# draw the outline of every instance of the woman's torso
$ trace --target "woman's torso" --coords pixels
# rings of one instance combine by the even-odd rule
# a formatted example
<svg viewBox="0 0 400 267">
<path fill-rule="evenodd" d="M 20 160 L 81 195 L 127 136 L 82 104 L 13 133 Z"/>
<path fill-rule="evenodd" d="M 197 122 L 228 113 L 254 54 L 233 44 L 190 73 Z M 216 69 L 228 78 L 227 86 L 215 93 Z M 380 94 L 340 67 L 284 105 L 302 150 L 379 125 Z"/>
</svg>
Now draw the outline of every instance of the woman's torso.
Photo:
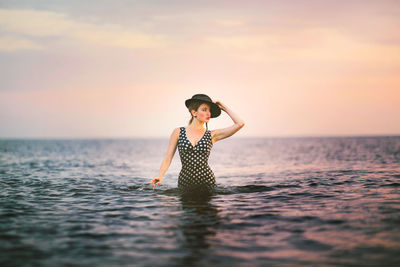
<svg viewBox="0 0 400 267">
<path fill-rule="evenodd" d="M 187 137 L 185 127 L 180 127 L 180 133 L 178 143 L 178 149 L 182 165 L 178 180 L 178 187 L 186 187 L 194 185 L 203 185 L 212 186 L 216 184 L 214 174 L 208 165 L 208 161 L 212 146 L 213 146 L 211 135 L 211 131 L 208 129 L 194 147 Z"/>
<path fill-rule="evenodd" d="M 178 143 L 178 149 L 182 164 L 182 166 L 193 164 L 208 164 L 208 160 L 213 144 L 211 138 L 211 131 L 209 130 L 206 131 L 196 144 L 194 147 L 187 137 L 186 132 L 186 127 L 180 127 L 180 133 Z M 194 156 L 198 160 L 192 160 Z"/>
</svg>

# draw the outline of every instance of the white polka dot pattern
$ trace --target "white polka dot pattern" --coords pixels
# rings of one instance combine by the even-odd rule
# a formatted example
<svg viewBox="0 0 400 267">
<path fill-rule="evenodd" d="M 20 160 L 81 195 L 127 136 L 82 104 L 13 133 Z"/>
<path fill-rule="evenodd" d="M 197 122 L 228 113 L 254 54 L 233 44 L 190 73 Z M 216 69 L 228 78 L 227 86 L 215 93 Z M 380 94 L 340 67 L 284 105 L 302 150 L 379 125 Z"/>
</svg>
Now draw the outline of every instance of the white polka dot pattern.
<svg viewBox="0 0 400 267">
<path fill-rule="evenodd" d="M 182 168 L 179 174 L 178 183 L 178 188 L 184 191 L 190 191 L 194 190 L 198 193 L 199 190 L 206 190 L 208 191 L 216 185 L 215 176 L 208 164 L 208 160 L 212 146 L 211 133 L 208 129 L 194 147 L 186 136 L 186 127 L 180 127 L 180 134 L 178 142 L 178 149 L 182 165 Z"/>
</svg>

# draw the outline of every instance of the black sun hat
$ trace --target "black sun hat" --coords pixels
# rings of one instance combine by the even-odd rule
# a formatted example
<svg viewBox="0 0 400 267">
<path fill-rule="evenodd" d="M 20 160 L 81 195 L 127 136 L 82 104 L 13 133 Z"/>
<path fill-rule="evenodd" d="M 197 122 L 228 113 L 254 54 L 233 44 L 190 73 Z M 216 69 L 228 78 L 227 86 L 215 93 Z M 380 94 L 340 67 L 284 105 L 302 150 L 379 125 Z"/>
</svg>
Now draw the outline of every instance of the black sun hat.
<svg viewBox="0 0 400 267">
<path fill-rule="evenodd" d="M 210 105 L 211 118 L 213 118 L 217 117 L 221 114 L 221 110 L 218 105 L 213 102 L 210 97 L 204 94 L 196 94 L 192 96 L 192 98 L 186 100 L 185 103 L 186 107 L 189 107 L 189 104 L 192 102 L 197 101 L 206 103 Z"/>
</svg>

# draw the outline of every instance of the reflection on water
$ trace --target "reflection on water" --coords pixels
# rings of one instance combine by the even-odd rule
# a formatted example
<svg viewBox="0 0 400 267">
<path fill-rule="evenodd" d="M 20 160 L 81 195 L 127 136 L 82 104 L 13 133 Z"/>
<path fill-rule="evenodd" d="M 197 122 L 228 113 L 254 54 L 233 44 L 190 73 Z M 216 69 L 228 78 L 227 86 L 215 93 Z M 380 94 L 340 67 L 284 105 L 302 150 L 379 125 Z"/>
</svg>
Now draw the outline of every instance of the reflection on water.
<svg viewBox="0 0 400 267">
<path fill-rule="evenodd" d="M 180 239 L 180 250 L 185 251 L 185 255 L 176 262 L 179 263 L 183 266 L 189 266 L 198 262 L 210 255 L 216 249 L 216 245 L 212 243 L 212 238 L 215 237 L 220 220 L 217 207 L 210 202 L 211 196 L 209 196 L 202 198 L 181 197 L 182 212 L 177 223 Z"/>
<path fill-rule="evenodd" d="M 209 163 L 215 174 L 218 186 L 213 194 L 201 197 L 194 195 L 181 195 L 177 189 L 177 179 L 180 168 L 179 158 L 175 157 L 162 184 L 154 190 L 148 182 L 157 171 L 164 152 L 160 147 L 166 147 L 168 140 L 0 140 L 0 261 L 3 266 L 38 265 L 42 266 L 77 265 L 110 266 L 225 266 L 229 265 L 250 266 L 397 266 L 400 261 L 400 194 L 400 137 L 342 137 L 338 138 L 279 138 L 231 139 L 216 143 L 211 154 Z"/>
</svg>

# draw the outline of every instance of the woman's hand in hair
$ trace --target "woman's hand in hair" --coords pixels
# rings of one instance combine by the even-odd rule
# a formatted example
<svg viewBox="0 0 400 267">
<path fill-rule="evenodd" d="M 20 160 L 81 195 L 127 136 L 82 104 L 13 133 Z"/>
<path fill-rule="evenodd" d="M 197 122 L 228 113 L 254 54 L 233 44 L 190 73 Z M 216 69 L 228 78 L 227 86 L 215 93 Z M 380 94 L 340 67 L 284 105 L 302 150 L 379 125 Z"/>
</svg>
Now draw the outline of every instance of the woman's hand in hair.
<svg viewBox="0 0 400 267">
<path fill-rule="evenodd" d="M 221 110 L 226 111 L 226 107 L 225 104 L 224 104 L 220 101 L 215 101 L 215 104 L 217 104 Z"/>
</svg>

